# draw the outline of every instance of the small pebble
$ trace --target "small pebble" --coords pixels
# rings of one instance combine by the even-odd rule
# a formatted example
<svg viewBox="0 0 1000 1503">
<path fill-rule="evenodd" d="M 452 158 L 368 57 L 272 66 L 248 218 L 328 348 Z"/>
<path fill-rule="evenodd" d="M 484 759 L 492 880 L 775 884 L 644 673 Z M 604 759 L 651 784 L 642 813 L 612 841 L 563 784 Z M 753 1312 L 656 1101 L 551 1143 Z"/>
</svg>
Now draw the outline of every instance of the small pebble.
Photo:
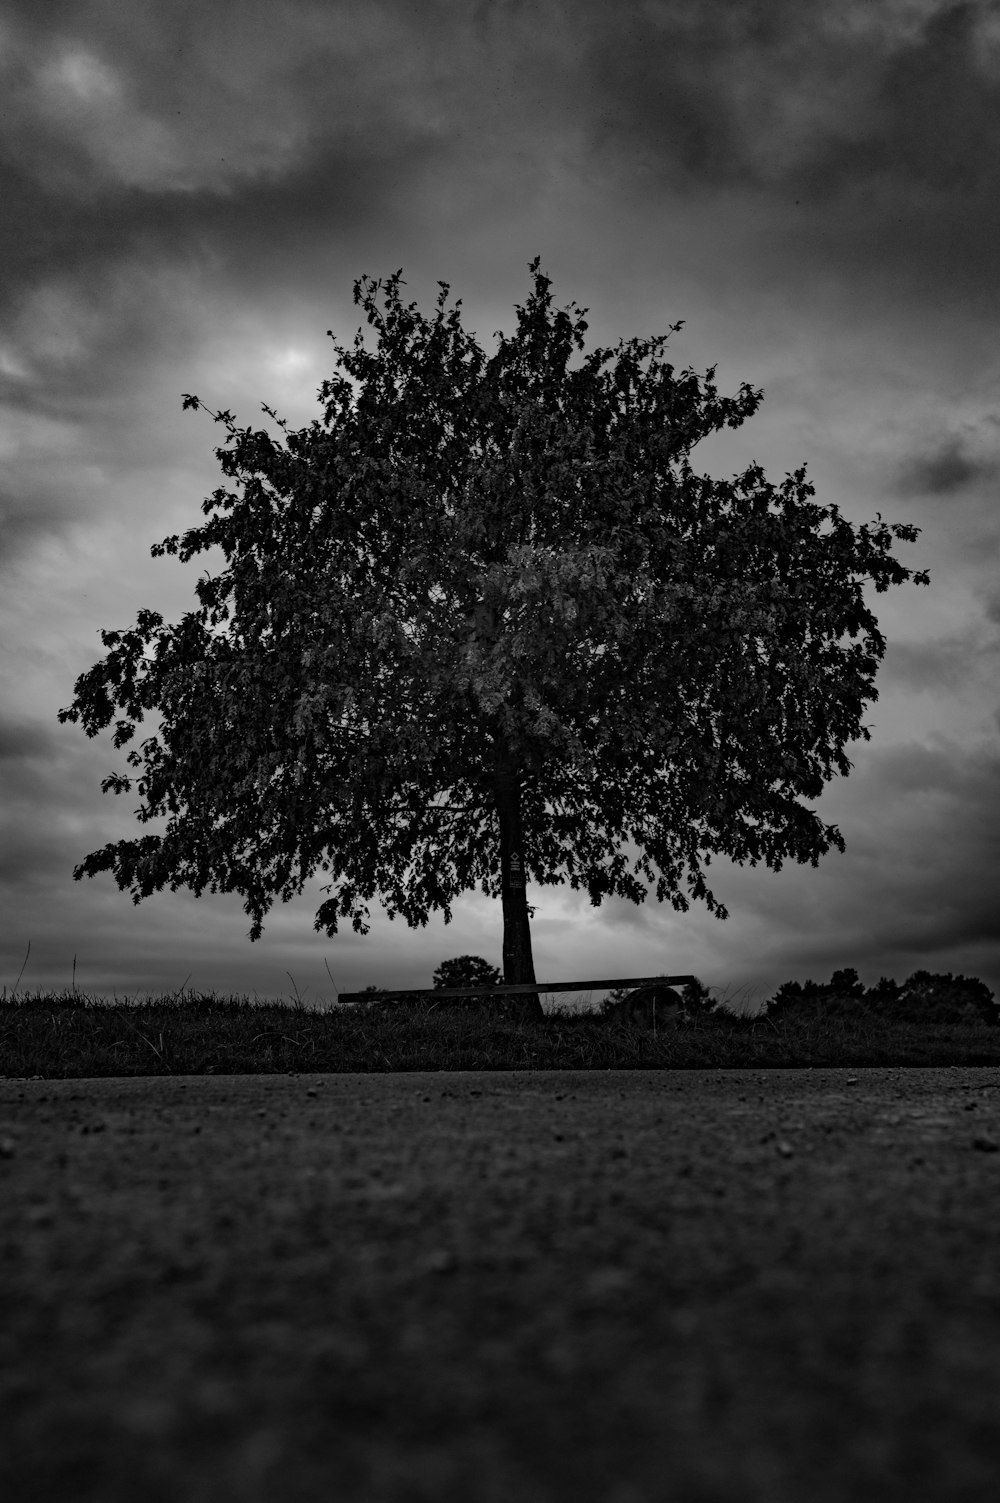
<svg viewBox="0 0 1000 1503">
<path fill-rule="evenodd" d="M 437 1249 L 428 1255 L 424 1261 L 424 1270 L 429 1273 L 444 1274 L 453 1272 L 457 1266 L 457 1262 L 453 1254 L 448 1249 Z"/>
</svg>

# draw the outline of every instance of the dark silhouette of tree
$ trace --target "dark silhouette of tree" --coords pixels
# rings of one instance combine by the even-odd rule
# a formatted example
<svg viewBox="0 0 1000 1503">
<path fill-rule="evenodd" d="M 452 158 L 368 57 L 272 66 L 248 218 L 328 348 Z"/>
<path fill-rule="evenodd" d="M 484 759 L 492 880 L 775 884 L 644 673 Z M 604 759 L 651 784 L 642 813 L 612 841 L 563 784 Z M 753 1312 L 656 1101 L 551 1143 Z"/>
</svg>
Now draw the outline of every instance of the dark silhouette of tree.
<svg viewBox="0 0 1000 1503">
<path fill-rule="evenodd" d="M 766 1005 L 766 1016 L 772 1020 L 785 1018 L 852 1017 L 874 1016 L 894 1022 L 922 1023 L 959 1022 L 985 1022 L 992 1025 L 997 1023 L 1000 1013 L 990 989 L 980 979 L 918 970 L 901 984 L 882 976 L 875 986 L 866 990 L 854 967 L 834 971 L 829 983 L 789 981 L 783 984 Z"/>
<path fill-rule="evenodd" d="M 433 973 L 433 987 L 438 988 L 450 988 L 466 985 L 476 988 L 498 985 L 502 979 L 500 971 L 479 956 L 464 955 L 443 962 Z M 487 1000 L 480 996 L 471 995 L 443 999 L 449 1006 L 466 1007 L 480 1010 Z M 519 996 L 504 998 L 498 1010 L 496 998 L 488 1003 L 492 1011 L 524 1012 Z"/>
<path fill-rule="evenodd" d="M 107 655 L 77 681 L 74 705 L 59 714 L 94 735 L 114 723 L 114 745 L 128 744 L 146 714 L 159 714 L 161 729 L 127 754 L 140 794 L 139 822 L 166 819 L 164 832 L 112 843 L 86 857 L 74 876 L 109 871 L 136 902 L 165 887 L 241 893 L 256 939 L 274 898 L 291 899 L 316 872 L 331 878 L 315 926 L 332 935 L 343 918 L 364 934 L 373 897 L 415 926 L 474 886 L 502 901 L 504 980 L 534 982 L 526 885 L 569 882 L 598 905 L 611 894 L 640 903 L 654 881 L 656 898 L 684 911 L 691 895 L 725 918 L 704 877 L 713 853 L 744 863 L 816 862 L 842 835 L 805 804 L 851 765 L 843 748 L 868 732 L 861 720 L 886 645 L 862 592 L 925 579 L 892 557 L 893 539 L 914 540 L 917 528 L 878 521 L 854 528 L 834 506 L 819 506 L 801 468 L 774 486 L 756 463 L 726 482 L 694 473 L 688 456 L 702 438 L 753 415 L 763 394 L 745 383 L 733 398 L 718 395 L 712 368 L 701 378 L 664 361 L 668 333 L 584 354 L 585 309 L 556 309 L 536 258 L 529 298 L 489 356 L 465 329 L 444 283 L 431 319 L 401 299 L 402 274 L 354 285 L 377 345 L 336 346 L 339 370 L 319 389 L 324 417 L 295 432 L 266 405 L 280 435 L 238 427 L 229 411 L 214 414 L 228 435 L 217 453 L 228 482 L 203 503 L 208 522 L 152 549 L 185 560 L 216 546 L 227 567 L 197 583 L 198 607 L 173 626 L 144 609 L 131 630 L 101 632 Z M 114 772 L 101 786 L 124 794 L 133 778 Z"/>
<path fill-rule="evenodd" d="M 438 988 L 450 988 L 467 985 L 477 988 L 501 984 L 502 977 L 500 971 L 479 956 L 464 955 L 443 962 L 433 973 L 433 987 Z"/>
<path fill-rule="evenodd" d="M 1000 1009 L 995 1002 L 993 993 L 985 983 L 977 978 L 917 970 L 900 987 L 897 995 L 883 1009 L 893 1018 L 911 1021 L 962 1022 L 983 1022 L 994 1026 L 1000 1017 Z"/>
<path fill-rule="evenodd" d="M 865 989 L 855 968 L 845 968 L 834 971 L 828 983 L 818 983 L 807 979 L 803 984 L 793 980 L 782 984 L 766 1005 L 766 1014 L 771 1020 L 787 1017 L 825 1016 L 854 1017 L 864 1008 Z"/>
</svg>

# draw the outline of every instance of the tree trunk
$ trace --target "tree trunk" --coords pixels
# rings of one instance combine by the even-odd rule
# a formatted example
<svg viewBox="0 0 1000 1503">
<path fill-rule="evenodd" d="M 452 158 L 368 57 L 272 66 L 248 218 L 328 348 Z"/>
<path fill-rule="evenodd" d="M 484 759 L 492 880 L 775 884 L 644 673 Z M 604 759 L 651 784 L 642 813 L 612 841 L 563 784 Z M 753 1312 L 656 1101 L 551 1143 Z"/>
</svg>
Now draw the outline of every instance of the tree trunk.
<svg viewBox="0 0 1000 1503">
<path fill-rule="evenodd" d="M 509 984 L 530 983 L 535 981 L 525 880 L 525 854 L 520 805 L 520 784 L 516 773 L 508 767 L 501 767 L 495 775 L 495 794 L 500 830 L 501 884 L 504 928 L 503 939 L 504 981 Z M 511 1010 L 526 1018 L 536 1019 L 544 1016 L 537 992 L 510 996 Z"/>
</svg>

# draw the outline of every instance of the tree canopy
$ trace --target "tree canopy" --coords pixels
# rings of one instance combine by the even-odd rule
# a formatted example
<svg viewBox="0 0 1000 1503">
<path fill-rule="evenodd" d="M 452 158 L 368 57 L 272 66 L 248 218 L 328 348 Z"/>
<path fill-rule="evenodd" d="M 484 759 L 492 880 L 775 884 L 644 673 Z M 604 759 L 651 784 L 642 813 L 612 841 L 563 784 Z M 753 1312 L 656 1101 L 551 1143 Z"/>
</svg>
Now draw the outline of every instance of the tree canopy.
<svg viewBox="0 0 1000 1503">
<path fill-rule="evenodd" d="M 855 527 L 832 505 L 819 505 L 801 467 L 774 485 L 756 463 L 726 481 L 694 472 L 689 454 L 702 438 L 752 417 L 764 394 L 745 383 L 733 397 L 718 394 L 713 367 L 700 377 L 665 361 L 669 333 L 585 352 L 586 308 L 556 309 L 537 258 L 515 331 L 488 353 L 465 328 L 444 282 L 431 318 L 403 299 L 402 273 L 354 284 L 375 344 L 360 330 L 318 392 L 323 415 L 297 431 L 264 406 L 277 431 L 239 427 L 228 410 L 212 414 L 227 432 L 217 455 L 227 482 L 203 503 L 206 522 L 151 549 L 184 560 L 218 546 L 227 567 L 197 582 L 198 605 L 173 626 L 144 609 L 131 629 L 101 632 L 106 656 L 80 678 L 62 720 L 80 721 L 91 737 L 114 723 L 114 745 L 122 748 L 151 713 L 161 724 L 101 786 L 122 794 L 138 783 L 140 823 L 166 819 L 163 831 L 109 844 L 85 857 L 75 877 L 109 871 L 136 902 L 165 887 L 240 893 L 256 939 L 275 897 L 288 901 L 317 873 L 330 879 L 314 927 L 334 935 L 342 918 L 366 934 L 374 898 L 415 927 L 474 887 L 504 903 L 504 980 L 533 982 L 526 884 L 570 883 L 598 905 L 609 894 L 642 903 L 649 889 L 682 912 L 693 897 L 725 917 L 705 878 L 714 853 L 742 863 L 812 862 L 844 839 L 806 803 L 851 766 L 844 747 L 869 733 L 861 721 L 886 644 L 863 591 L 928 580 L 893 557 L 894 539 L 914 540 L 919 529 L 881 520 Z"/>
</svg>

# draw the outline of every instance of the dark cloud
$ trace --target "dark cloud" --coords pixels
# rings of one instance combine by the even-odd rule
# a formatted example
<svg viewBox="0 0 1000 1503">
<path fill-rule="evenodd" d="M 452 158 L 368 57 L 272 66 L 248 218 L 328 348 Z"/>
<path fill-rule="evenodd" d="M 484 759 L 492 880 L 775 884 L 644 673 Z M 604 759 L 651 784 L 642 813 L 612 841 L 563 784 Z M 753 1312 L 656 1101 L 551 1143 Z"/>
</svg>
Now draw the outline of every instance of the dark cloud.
<svg viewBox="0 0 1000 1503">
<path fill-rule="evenodd" d="M 918 225 L 943 270 L 949 252 L 963 262 L 991 240 L 1000 170 L 1000 51 L 987 4 L 870 4 L 864 0 L 805 7 L 799 0 L 634 3 L 581 0 L 471 7 L 399 3 L 267 5 L 233 0 L 204 7 L 136 2 L 124 28 L 114 1 L 57 8 L 15 7 L 8 50 L 5 137 L 16 202 L 45 193 L 49 211 L 26 218 L 44 232 L 7 244 L 17 263 L 72 258 L 73 246 L 117 243 L 119 253 L 144 232 L 190 255 L 192 228 L 203 249 L 255 245 L 334 218 L 354 224 L 359 206 L 391 217 L 394 196 L 457 167 L 460 196 L 498 160 L 522 177 L 522 194 L 559 164 L 688 196 L 740 189 L 813 206 L 782 228 L 818 258 L 842 253 L 854 240 L 897 253 Z M 955 216 L 956 203 L 977 202 L 979 216 Z"/>
<path fill-rule="evenodd" d="M 870 138 L 871 164 L 881 176 L 924 185 L 952 196 L 969 194 L 985 199 L 995 194 L 1000 178 L 1000 108 L 1000 40 L 995 29 L 995 6 L 961 0 L 954 4 L 929 7 L 919 33 L 888 54 L 872 102 Z"/>
<path fill-rule="evenodd" d="M 946 637 L 923 642 L 889 641 L 879 680 L 882 689 L 889 685 L 911 692 L 936 693 L 953 689 L 975 674 L 981 662 L 982 645 L 971 632 L 957 637 Z"/>
<path fill-rule="evenodd" d="M 52 728 L 35 722 L 16 720 L 12 721 L 0 721 L 0 765 L 14 763 L 29 762 L 39 757 L 52 755 L 55 744 L 55 736 Z M 10 774 L 9 769 L 4 772 L 5 780 Z"/>
<path fill-rule="evenodd" d="M 987 621 L 995 625 L 1000 625 L 1000 586 L 990 591 L 985 598 L 984 607 L 984 615 Z"/>
<path fill-rule="evenodd" d="M 49 930 L 55 916 L 50 910 L 54 895 L 69 888 L 73 866 L 81 857 L 74 848 L 89 821 L 79 819 L 81 776 L 84 770 L 98 781 L 107 768 L 93 744 L 76 745 L 57 723 L 52 728 L 36 721 L 5 721 L 0 732 L 0 907 L 4 914 L 2 957 L 10 964 L 9 946 L 22 946 L 34 935 L 36 940 Z M 23 933 L 18 919 L 27 913 L 38 915 Z"/>
<path fill-rule="evenodd" d="M 934 794 L 964 804 L 967 809 L 989 807 L 996 829 L 1000 832 L 1000 800 L 995 796 L 1000 784 L 1000 754 L 988 750 L 972 751 L 939 735 L 932 743 L 906 743 L 872 752 L 863 776 L 868 792 L 896 797 L 917 794 Z"/>
<path fill-rule="evenodd" d="M 900 495 L 915 492 L 938 496 L 948 496 L 984 481 L 994 481 L 1000 473 L 1000 447 L 997 443 L 996 423 L 986 438 L 992 443 L 993 452 L 982 452 L 981 436 L 973 430 L 945 435 L 933 446 L 902 461 L 893 485 L 895 492 Z"/>
<path fill-rule="evenodd" d="M 866 828 L 857 832 L 853 844 L 860 862 L 878 865 L 884 875 L 881 890 L 884 898 L 872 944 L 937 958 L 931 969 L 956 969 L 942 958 L 962 954 L 986 956 L 1000 937 L 1000 913 L 996 901 L 996 858 L 1000 843 L 1000 752 L 989 746 L 967 748 L 941 735 L 930 743 L 886 747 L 870 755 L 857 795 L 866 811 Z M 990 962 L 990 985 L 1000 982 Z"/>
<path fill-rule="evenodd" d="M 125 27 L 113 2 L 67 8 L 60 21 L 25 8 L 8 44 L 8 140 L 12 155 L 46 186 L 82 198 L 130 187 L 151 195 L 208 192 L 231 198 L 243 185 L 281 177 L 329 143 L 341 142 L 353 156 L 391 153 L 404 137 L 438 133 L 441 119 L 426 91 L 435 81 L 447 88 L 452 59 L 442 41 L 435 7 L 294 4 L 280 7 L 251 0 L 223 0 L 209 7 L 136 2 Z"/>
<path fill-rule="evenodd" d="M 587 101 L 585 128 L 596 150 L 614 161 L 618 174 L 643 194 L 666 190 L 687 202 L 744 194 L 747 224 L 738 228 L 731 252 L 773 261 L 775 281 L 814 283 L 819 269 L 849 286 L 861 317 L 868 288 L 920 300 L 932 293 L 938 301 L 966 311 L 971 301 L 995 304 L 995 247 L 1000 227 L 1000 43 L 992 5 L 872 3 L 862 0 L 813 5 L 784 0 L 761 6 L 730 0 L 699 6 L 667 2 L 644 7 L 595 7 L 585 25 L 587 60 L 580 96 Z M 754 206 L 765 200 L 773 205 L 766 228 L 755 232 Z"/>
<path fill-rule="evenodd" d="M 991 194 L 1000 175 L 1000 49 L 993 8 L 985 3 L 870 4 L 860 0 L 805 7 L 796 0 L 772 0 L 766 7 L 733 0 L 693 7 L 680 0 L 661 0 L 653 5 L 583 6 L 588 78 L 595 90 L 588 107 L 596 137 L 628 144 L 645 170 L 702 188 L 753 184 L 773 187 L 792 197 L 835 197 L 860 185 L 917 184 L 955 193 Z"/>
<path fill-rule="evenodd" d="M 446 238 L 466 236 L 470 224 L 543 199 L 566 174 L 608 185 L 610 195 L 649 194 L 651 181 L 683 202 L 734 192 L 776 205 L 766 226 L 749 210 L 725 229 L 734 254 L 756 255 L 757 274 L 779 286 L 808 281 L 823 267 L 862 286 L 902 278 L 923 294 L 932 275 L 944 300 L 992 290 L 1000 139 L 1000 46 L 991 46 L 985 6 L 842 3 L 807 7 L 794 0 L 604 5 L 591 0 L 476 6 L 382 4 L 135 3 L 126 27 L 113 0 L 9 8 L 3 132 L 5 213 L 0 224 L 0 312 L 9 335 L 0 368 L 0 398 L 61 414 L 135 386 L 136 367 L 190 344 L 206 303 L 288 301 L 290 266 L 303 298 L 350 284 L 358 273 L 423 262 L 414 227 L 432 213 Z"/>
</svg>

